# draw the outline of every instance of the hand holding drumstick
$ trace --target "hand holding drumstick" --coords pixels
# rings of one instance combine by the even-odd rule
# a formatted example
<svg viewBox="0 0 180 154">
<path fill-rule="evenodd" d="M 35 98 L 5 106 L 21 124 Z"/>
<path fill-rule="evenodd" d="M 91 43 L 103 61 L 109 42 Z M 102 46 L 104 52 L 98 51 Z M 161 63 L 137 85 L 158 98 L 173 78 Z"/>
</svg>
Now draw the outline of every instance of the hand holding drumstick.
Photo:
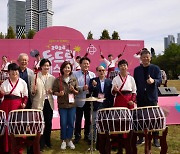
<svg viewBox="0 0 180 154">
<path fill-rule="evenodd" d="M 115 85 L 113 89 L 115 92 L 119 92 L 119 89 L 117 85 Z"/>
</svg>

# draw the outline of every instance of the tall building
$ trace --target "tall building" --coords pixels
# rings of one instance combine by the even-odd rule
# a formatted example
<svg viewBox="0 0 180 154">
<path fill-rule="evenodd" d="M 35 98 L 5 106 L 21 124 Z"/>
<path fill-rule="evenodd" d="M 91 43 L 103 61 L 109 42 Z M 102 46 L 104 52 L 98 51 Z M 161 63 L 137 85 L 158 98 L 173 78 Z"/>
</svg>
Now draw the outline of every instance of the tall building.
<svg viewBox="0 0 180 154">
<path fill-rule="evenodd" d="M 22 34 L 26 33 L 25 32 L 25 1 L 19 0 L 8 0 L 7 9 L 8 7 L 8 27 L 10 27 L 11 26 L 16 34 L 16 38 L 21 38 Z"/>
<path fill-rule="evenodd" d="M 52 0 L 26 0 L 26 32 L 27 32 L 31 29 L 32 29 L 36 31 L 40 31 L 39 30 L 44 28 L 47 27 L 52 26 L 52 17 L 54 12 L 52 10 Z"/>
<path fill-rule="evenodd" d="M 180 45 L 180 33 L 178 33 L 177 36 L 177 44 Z"/>
<path fill-rule="evenodd" d="M 164 51 L 167 47 L 168 48 L 169 45 L 173 43 L 175 43 L 175 39 L 173 35 L 168 35 L 168 37 L 165 37 L 164 40 Z"/>
</svg>

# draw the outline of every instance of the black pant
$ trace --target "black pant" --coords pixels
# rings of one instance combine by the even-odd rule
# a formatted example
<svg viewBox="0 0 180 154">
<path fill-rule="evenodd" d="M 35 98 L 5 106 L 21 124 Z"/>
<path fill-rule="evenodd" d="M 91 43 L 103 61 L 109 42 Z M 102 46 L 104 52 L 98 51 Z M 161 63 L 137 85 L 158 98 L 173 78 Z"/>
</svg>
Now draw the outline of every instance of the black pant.
<svg viewBox="0 0 180 154">
<path fill-rule="evenodd" d="M 53 110 L 52 110 L 50 105 L 48 99 L 45 99 L 43 111 L 44 118 L 45 124 L 44 132 L 40 139 L 40 148 L 43 149 L 45 145 L 49 146 L 51 145 L 50 140 L 51 132 L 52 124 Z"/>
<path fill-rule="evenodd" d="M 90 130 L 91 121 L 90 120 L 90 102 L 86 102 L 83 107 L 77 107 L 76 110 L 76 114 L 75 129 L 75 138 L 80 138 L 81 136 L 81 125 L 83 114 L 84 113 L 85 122 L 84 131 L 84 136 L 87 137 L 89 136 Z"/>
</svg>

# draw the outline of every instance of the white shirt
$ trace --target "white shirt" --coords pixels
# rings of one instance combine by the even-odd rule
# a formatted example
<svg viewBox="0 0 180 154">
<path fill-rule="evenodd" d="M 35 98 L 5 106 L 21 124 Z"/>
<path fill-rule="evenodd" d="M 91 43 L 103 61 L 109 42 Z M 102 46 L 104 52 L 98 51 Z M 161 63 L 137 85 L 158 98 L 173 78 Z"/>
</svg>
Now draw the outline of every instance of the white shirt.
<svg viewBox="0 0 180 154">
<path fill-rule="evenodd" d="M 21 97 L 27 96 L 28 98 L 28 90 L 27 85 L 25 81 L 22 79 L 20 77 L 16 87 L 15 88 L 12 93 L 12 95 L 18 96 Z M 2 88 L 2 89 L 5 93 L 5 95 L 8 95 L 11 91 L 13 87 L 11 85 L 9 81 L 9 79 L 7 79 L 2 83 L 0 88 Z"/>
<path fill-rule="evenodd" d="M 5 63 L 7 64 L 2 64 L 2 70 L 8 70 L 8 64 L 9 66 L 10 62 Z"/>
<path fill-rule="evenodd" d="M 104 88 L 105 80 L 100 80 L 101 87 L 101 91 L 104 92 Z"/>
<path fill-rule="evenodd" d="M 34 61 L 34 67 L 38 69 L 40 67 L 40 63 L 41 59 L 40 61 L 36 62 L 38 61 Z"/>
<path fill-rule="evenodd" d="M 86 93 L 87 95 L 88 91 L 83 91 L 83 88 L 85 84 L 85 77 L 83 73 L 82 74 L 82 70 L 77 71 L 73 72 L 73 74 L 76 78 L 78 82 L 78 88 L 80 89 L 80 93 L 79 91 L 78 95 L 76 95 L 76 101 L 77 107 L 83 107 L 85 103 L 85 101 L 81 101 L 81 99 L 85 99 L 86 97 Z M 90 79 L 95 78 L 95 74 L 93 72 L 89 71 L 88 72 L 86 75 L 86 83 L 88 86 Z"/>
<path fill-rule="evenodd" d="M 73 69 L 75 72 L 78 68 L 79 71 L 81 68 L 79 64 L 73 56 L 72 61 Z"/>
<path fill-rule="evenodd" d="M 134 78 L 132 76 L 128 75 L 125 83 L 122 89 L 120 90 L 123 91 L 131 91 L 132 93 L 136 93 L 136 86 Z M 120 88 L 123 83 L 123 81 L 121 80 L 119 75 L 115 77 L 112 81 L 112 87 L 111 92 L 113 90 L 115 86 L 118 86 L 119 90 Z"/>
<path fill-rule="evenodd" d="M 110 68 L 115 67 L 117 60 L 118 62 L 118 57 L 115 58 L 115 59 L 110 62 L 111 61 L 108 61 L 105 57 L 104 60 L 107 66 L 107 68 Z"/>
</svg>

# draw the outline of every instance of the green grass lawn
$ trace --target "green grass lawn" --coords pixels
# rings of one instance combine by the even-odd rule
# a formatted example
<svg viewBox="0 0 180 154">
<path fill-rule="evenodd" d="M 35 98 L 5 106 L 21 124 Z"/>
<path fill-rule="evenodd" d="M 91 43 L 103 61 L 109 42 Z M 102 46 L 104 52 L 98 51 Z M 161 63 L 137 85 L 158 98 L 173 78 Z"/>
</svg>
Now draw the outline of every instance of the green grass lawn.
<svg viewBox="0 0 180 154">
<path fill-rule="evenodd" d="M 57 130 L 58 131 L 52 131 L 51 139 L 52 141 L 52 145 L 53 145 L 51 149 L 46 148 L 43 153 L 44 154 L 58 154 L 62 153 L 67 154 L 81 154 L 90 153 L 86 150 L 90 147 L 89 146 L 82 138 L 79 143 L 79 144 L 76 145 L 76 149 L 75 150 L 71 150 L 68 148 L 65 150 L 61 150 L 60 148 L 61 142 L 59 137 L 59 133 L 61 133 Z M 167 141 L 168 145 L 168 154 L 180 154 L 180 125 L 170 125 L 168 129 Z M 138 148 L 138 152 L 139 154 L 143 154 L 144 152 L 144 145 L 139 145 Z M 160 153 L 160 149 L 156 148 L 152 146 L 152 154 L 158 154 Z M 98 154 L 100 152 L 96 151 L 95 150 L 94 154 Z M 112 151 L 112 153 L 117 153 L 117 151 Z"/>
</svg>

